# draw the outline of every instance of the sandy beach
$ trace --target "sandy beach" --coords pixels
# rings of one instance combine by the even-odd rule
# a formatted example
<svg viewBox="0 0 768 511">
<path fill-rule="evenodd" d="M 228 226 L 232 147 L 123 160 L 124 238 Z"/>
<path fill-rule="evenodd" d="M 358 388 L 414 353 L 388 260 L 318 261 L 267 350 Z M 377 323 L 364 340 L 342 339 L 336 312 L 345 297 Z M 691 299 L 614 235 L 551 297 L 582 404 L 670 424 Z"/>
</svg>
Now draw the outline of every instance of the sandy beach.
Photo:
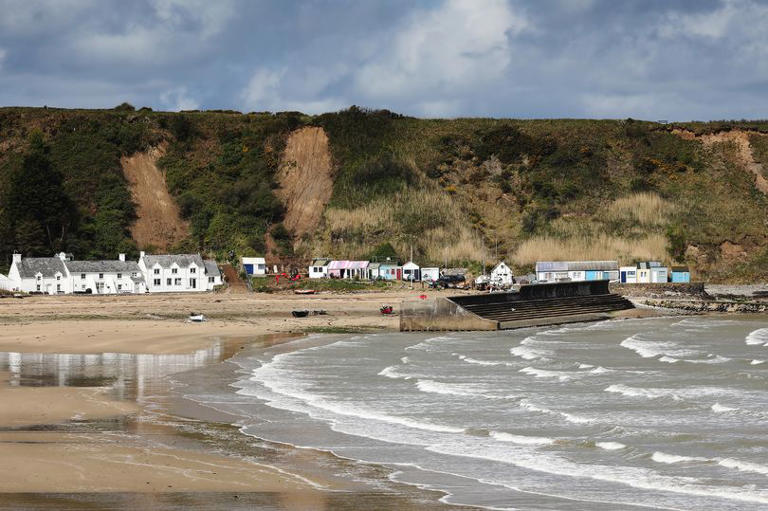
<svg viewBox="0 0 768 511">
<path fill-rule="evenodd" d="M 0 400 L 5 404 L 0 414 L 0 455 L 6 461 L 0 469 L 0 502 L 22 507 L 42 502 L 21 495 L 154 493 L 199 492 L 226 492 L 280 495 L 278 507 L 308 509 L 323 508 L 328 489 L 356 491 L 342 480 L 327 478 L 309 461 L 307 471 L 279 468 L 255 456 L 228 453 L 182 435 L 171 423 L 185 420 L 166 414 L 166 377 L 174 372 L 219 363 L 252 344 L 278 343 L 306 332 L 386 331 L 398 329 L 398 316 L 382 316 L 377 309 L 386 302 L 397 306 L 402 299 L 416 297 L 424 291 L 417 289 L 385 293 L 323 294 L 307 297 L 288 295 L 242 295 L 228 294 L 117 296 L 46 296 L 0 300 L 0 352 L 4 352 L 8 372 L 0 373 Z M 293 309 L 324 310 L 327 314 L 298 319 L 290 315 Z M 185 318 L 192 312 L 206 314 L 206 323 L 188 323 Z M 212 424 L 227 420 L 214 415 Z M 390 501 L 408 507 L 401 498 Z M 136 368 L 124 371 L 132 363 Z"/>
</svg>

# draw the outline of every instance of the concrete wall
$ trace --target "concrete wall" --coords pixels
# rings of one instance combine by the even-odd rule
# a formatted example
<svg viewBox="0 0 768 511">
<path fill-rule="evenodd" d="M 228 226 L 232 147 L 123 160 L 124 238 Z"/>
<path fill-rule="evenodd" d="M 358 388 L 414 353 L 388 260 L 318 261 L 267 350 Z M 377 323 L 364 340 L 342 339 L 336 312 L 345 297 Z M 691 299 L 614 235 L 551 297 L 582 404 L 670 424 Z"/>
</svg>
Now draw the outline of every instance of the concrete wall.
<svg viewBox="0 0 768 511">
<path fill-rule="evenodd" d="M 498 330 L 498 322 L 482 318 L 464 309 L 449 299 L 443 298 L 407 301 L 402 302 L 400 314 L 400 331 L 455 331 L 478 330 Z"/>
</svg>

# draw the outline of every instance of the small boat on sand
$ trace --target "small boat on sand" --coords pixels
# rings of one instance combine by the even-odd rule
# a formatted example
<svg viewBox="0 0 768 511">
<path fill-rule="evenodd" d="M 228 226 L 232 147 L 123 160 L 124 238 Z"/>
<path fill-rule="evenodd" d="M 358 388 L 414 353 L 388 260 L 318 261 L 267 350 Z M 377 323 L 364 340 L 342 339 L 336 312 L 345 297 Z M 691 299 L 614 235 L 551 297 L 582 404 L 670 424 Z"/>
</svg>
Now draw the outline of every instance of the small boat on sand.
<svg viewBox="0 0 768 511">
<path fill-rule="evenodd" d="M 293 310 L 292 313 L 293 317 L 298 318 L 308 317 L 310 311 L 305 309 L 303 310 Z"/>
<path fill-rule="evenodd" d="M 394 311 L 393 306 L 389 305 L 383 305 L 380 309 L 381 314 L 386 315 L 390 315 L 394 313 Z"/>
<path fill-rule="evenodd" d="M 206 317 L 202 314 L 191 313 L 188 318 L 188 322 L 203 322 L 207 321 Z"/>
<path fill-rule="evenodd" d="M 317 292 L 313 289 L 296 289 L 295 291 L 294 289 L 294 294 L 301 295 L 312 295 L 316 293 Z"/>
</svg>

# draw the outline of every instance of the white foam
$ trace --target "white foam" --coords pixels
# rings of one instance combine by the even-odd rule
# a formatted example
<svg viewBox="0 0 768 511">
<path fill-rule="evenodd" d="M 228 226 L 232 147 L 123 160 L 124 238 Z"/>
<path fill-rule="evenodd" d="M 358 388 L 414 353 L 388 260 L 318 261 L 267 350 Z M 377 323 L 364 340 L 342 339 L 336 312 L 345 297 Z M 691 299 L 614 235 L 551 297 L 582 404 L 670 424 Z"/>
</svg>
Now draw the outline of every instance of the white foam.
<svg viewBox="0 0 768 511">
<path fill-rule="evenodd" d="M 704 359 L 685 360 L 686 363 L 701 364 L 718 364 L 728 362 L 732 360 L 731 358 L 725 357 L 718 355 L 714 356 L 710 356 L 710 358 Z"/>
<path fill-rule="evenodd" d="M 426 379 L 428 380 L 418 380 L 416 386 L 421 392 L 448 395 L 472 397 L 479 397 L 491 399 L 515 399 L 515 396 L 497 396 L 489 394 L 483 392 L 483 388 L 476 384 L 461 384 L 440 382 Z"/>
<path fill-rule="evenodd" d="M 618 450 L 626 448 L 625 444 L 618 442 L 610 441 L 605 442 L 596 442 L 595 445 L 600 448 L 606 450 Z"/>
<path fill-rule="evenodd" d="M 467 363 L 477 365 L 488 366 L 512 365 L 507 362 L 503 361 L 489 361 L 476 359 L 463 355 L 459 355 L 459 359 Z"/>
<path fill-rule="evenodd" d="M 578 416 L 564 412 L 555 411 L 532 403 L 526 399 L 521 399 L 519 403 L 520 407 L 533 412 L 559 416 L 563 418 L 567 421 L 576 424 L 585 424 L 596 423 L 600 421 L 592 419 Z"/>
<path fill-rule="evenodd" d="M 761 328 L 751 332 L 746 336 L 745 340 L 746 344 L 751 345 L 765 344 L 768 343 L 768 328 Z"/>
<path fill-rule="evenodd" d="M 765 363 L 765 360 L 761 360 L 755 359 L 750 362 L 750 365 L 759 365 Z"/>
<path fill-rule="evenodd" d="M 489 436 L 501 442 L 508 442 L 520 445 L 551 445 L 555 442 L 554 439 L 545 437 L 525 436 L 512 434 L 501 432 L 491 431 Z"/>
<path fill-rule="evenodd" d="M 665 356 L 661 356 L 658 360 L 662 362 L 671 363 L 676 363 L 680 360 L 672 357 Z"/>
<path fill-rule="evenodd" d="M 719 404 L 720 403 L 715 403 L 715 404 L 711 406 L 711 410 L 716 413 L 724 413 L 728 412 L 735 411 L 738 409 L 724 406 Z"/>
<path fill-rule="evenodd" d="M 582 363 L 580 363 L 578 367 L 580 369 L 587 369 L 592 368 L 595 366 L 593 365 Z"/>
<path fill-rule="evenodd" d="M 408 356 L 405 356 L 400 359 L 402 364 L 405 364 L 409 363 L 410 360 Z"/>
<path fill-rule="evenodd" d="M 615 372 L 614 370 L 605 368 L 601 366 L 599 366 L 589 371 L 592 374 L 603 374 Z"/>
<path fill-rule="evenodd" d="M 525 339 L 520 345 L 510 349 L 510 353 L 515 356 L 528 360 L 545 359 L 550 357 L 553 355 L 551 351 L 533 347 L 525 343 Z"/>
<path fill-rule="evenodd" d="M 396 366 L 388 366 L 381 370 L 378 374 L 380 376 L 384 376 L 391 379 L 410 379 L 411 377 L 398 372 Z"/>
<path fill-rule="evenodd" d="M 555 378 L 562 382 L 567 381 L 572 377 L 568 373 L 560 371 L 555 371 L 539 369 L 531 367 L 526 367 L 518 371 L 538 378 Z"/>
<path fill-rule="evenodd" d="M 768 466 L 755 463 L 737 460 L 730 458 L 726 458 L 718 461 L 718 464 L 724 467 L 738 470 L 744 472 L 759 473 L 757 474 L 768 475 Z"/>
<path fill-rule="evenodd" d="M 607 392 L 614 393 L 618 393 L 628 397 L 642 397 L 651 399 L 664 398 L 670 398 L 679 401 L 685 399 L 695 399 L 704 396 L 724 395 L 728 393 L 725 389 L 708 387 L 693 387 L 676 389 L 664 388 L 652 388 L 632 387 L 621 384 L 615 384 L 603 389 Z"/>
<path fill-rule="evenodd" d="M 642 339 L 638 333 L 623 340 L 619 345 L 635 352 L 643 358 L 650 358 L 661 357 L 659 360 L 670 363 L 677 362 L 676 357 L 686 357 L 698 355 L 699 352 L 681 347 L 674 342 L 666 341 L 654 341 Z"/>
<path fill-rule="evenodd" d="M 658 451 L 655 451 L 651 457 L 652 460 L 658 463 L 671 464 L 686 462 L 709 461 L 707 458 L 682 456 L 673 454 L 669 454 Z"/>
</svg>

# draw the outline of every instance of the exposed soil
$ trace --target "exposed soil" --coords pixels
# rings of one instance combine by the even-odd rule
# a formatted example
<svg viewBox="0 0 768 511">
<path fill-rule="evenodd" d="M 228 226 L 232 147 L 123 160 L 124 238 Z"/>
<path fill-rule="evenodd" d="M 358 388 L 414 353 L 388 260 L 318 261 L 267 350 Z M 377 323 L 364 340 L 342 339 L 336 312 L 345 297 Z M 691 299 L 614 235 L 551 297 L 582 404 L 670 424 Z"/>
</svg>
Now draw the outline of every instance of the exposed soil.
<svg viewBox="0 0 768 511">
<path fill-rule="evenodd" d="M 137 219 L 131 228 L 131 235 L 141 249 L 151 245 L 161 251 L 165 251 L 189 235 L 189 225 L 181 218 L 179 208 L 169 194 L 164 175 L 157 167 L 156 162 L 165 152 L 164 145 L 120 159 L 123 171 L 131 189 L 132 197 L 137 206 Z"/>
<path fill-rule="evenodd" d="M 755 158 L 749 140 L 750 132 L 739 130 L 734 130 L 702 135 L 697 135 L 690 131 L 679 129 L 675 129 L 671 132 L 687 140 L 701 140 L 705 147 L 711 147 L 716 143 L 733 143 L 737 149 L 737 158 L 739 163 L 755 175 L 755 186 L 759 190 L 768 196 L 768 181 L 764 176 L 762 165 Z"/>
<path fill-rule="evenodd" d="M 225 292 L 229 293 L 240 294 L 247 293 L 248 289 L 244 281 L 242 281 L 236 269 L 230 264 L 223 264 L 222 269 L 224 278 L 228 285 L 228 286 Z"/>
<path fill-rule="evenodd" d="M 281 188 L 276 192 L 286 208 L 284 224 L 299 242 L 303 234 L 313 232 L 319 223 L 326 204 L 330 199 L 333 188 L 332 162 L 328 139 L 324 130 L 319 127 L 304 127 L 290 134 L 282 157 L 278 178 Z"/>
</svg>

